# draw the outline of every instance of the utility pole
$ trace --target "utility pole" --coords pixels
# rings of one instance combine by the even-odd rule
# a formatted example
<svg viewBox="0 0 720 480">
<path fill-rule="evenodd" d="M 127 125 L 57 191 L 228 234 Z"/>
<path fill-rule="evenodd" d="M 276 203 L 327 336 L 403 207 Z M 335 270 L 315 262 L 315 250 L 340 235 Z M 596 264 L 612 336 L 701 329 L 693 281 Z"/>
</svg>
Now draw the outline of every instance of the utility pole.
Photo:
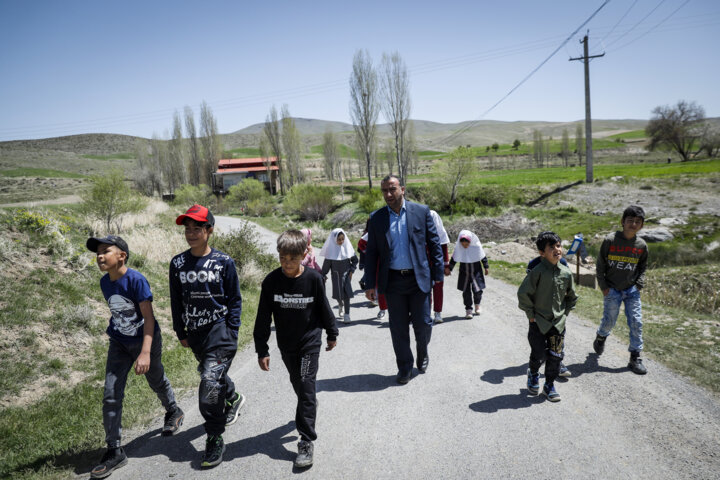
<svg viewBox="0 0 720 480">
<path fill-rule="evenodd" d="M 586 183 L 593 183 L 593 165 L 592 142 L 591 110 L 590 105 L 590 93 L 589 60 L 593 58 L 603 57 L 605 53 L 599 55 L 589 56 L 588 51 L 588 35 L 586 34 L 580 43 L 584 43 L 584 53 L 583 57 L 574 58 L 570 58 L 569 61 L 583 60 L 584 64 L 585 86 L 585 113 L 586 147 Z"/>
</svg>

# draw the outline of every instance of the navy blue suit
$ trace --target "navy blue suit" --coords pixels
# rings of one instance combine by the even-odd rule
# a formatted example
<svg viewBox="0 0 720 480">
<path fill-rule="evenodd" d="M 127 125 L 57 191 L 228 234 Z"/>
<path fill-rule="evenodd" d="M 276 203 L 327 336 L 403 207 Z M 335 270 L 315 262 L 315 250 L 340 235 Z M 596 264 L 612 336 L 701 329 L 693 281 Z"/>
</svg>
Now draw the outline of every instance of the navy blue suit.
<svg viewBox="0 0 720 480">
<path fill-rule="evenodd" d="M 413 267 L 412 274 L 403 276 L 399 272 L 390 270 L 390 249 L 389 232 L 390 218 L 388 207 L 383 207 L 372 214 L 368 224 L 368 238 L 365 256 L 365 277 L 367 285 L 377 285 L 378 293 L 385 294 L 388 305 L 390 328 L 398 368 L 400 376 L 409 376 L 412 371 L 414 358 L 410 347 L 409 326 L 412 323 L 416 341 L 418 366 L 427 358 L 427 346 L 430 340 L 432 324 L 430 313 L 430 295 L 433 281 L 440 282 L 444 280 L 444 271 L 443 256 L 436 227 L 427 206 L 405 200 L 406 216 L 406 229 L 408 236 L 410 257 Z"/>
</svg>

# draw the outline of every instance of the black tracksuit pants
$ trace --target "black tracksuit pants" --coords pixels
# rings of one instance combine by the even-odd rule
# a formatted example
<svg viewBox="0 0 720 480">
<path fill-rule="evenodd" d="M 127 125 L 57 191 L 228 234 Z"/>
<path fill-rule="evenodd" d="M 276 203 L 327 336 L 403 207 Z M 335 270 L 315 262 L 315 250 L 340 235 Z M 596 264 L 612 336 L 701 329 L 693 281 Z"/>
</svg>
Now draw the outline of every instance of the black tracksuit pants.
<svg viewBox="0 0 720 480">
<path fill-rule="evenodd" d="M 538 327 L 536 322 L 529 322 L 528 339 L 531 349 L 529 364 L 530 371 L 534 373 L 538 372 L 541 365 L 545 360 L 545 382 L 551 386 L 558 376 L 561 362 L 564 357 L 564 340 L 565 330 L 559 333 L 554 326 L 544 335 Z"/>
<path fill-rule="evenodd" d="M 288 371 L 293 388 L 298 398 L 295 420 L 297 430 L 302 441 L 314 441 L 317 437 L 315 429 L 315 425 L 317 412 L 316 383 L 319 361 L 319 351 L 300 354 L 282 353 L 282 359 Z"/>
</svg>

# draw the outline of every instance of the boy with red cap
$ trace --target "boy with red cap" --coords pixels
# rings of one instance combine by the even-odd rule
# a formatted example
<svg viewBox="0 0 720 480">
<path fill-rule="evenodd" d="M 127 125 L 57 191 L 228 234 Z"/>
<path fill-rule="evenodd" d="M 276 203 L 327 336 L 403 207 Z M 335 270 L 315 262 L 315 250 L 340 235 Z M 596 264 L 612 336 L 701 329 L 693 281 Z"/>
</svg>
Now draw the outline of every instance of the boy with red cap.
<svg viewBox="0 0 720 480">
<path fill-rule="evenodd" d="M 199 392 L 200 412 L 205 420 L 204 426 L 207 434 L 206 447 L 201 466 L 212 467 L 221 463 L 225 447 L 222 435 L 226 427 L 236 422 L 240 409 L 245 401 L 244 396 L 235 390 L 235 385 L 227 374 L 237 350 L 242 303 L 235 263 L 231 257 L 209 246 L 208 242 L 213 230 L 215 221 L 211 211 L 200 205 L 192 205 L 186 213 L 177 217 L 176 224 L 185 226 L 185 239 L 191 248 L 172 258 L 169 269 L 171 305 L 174 329 L 183 347 L 191 348 L 199 363 L 198 370 L 201 376 Z"/>
</svg>

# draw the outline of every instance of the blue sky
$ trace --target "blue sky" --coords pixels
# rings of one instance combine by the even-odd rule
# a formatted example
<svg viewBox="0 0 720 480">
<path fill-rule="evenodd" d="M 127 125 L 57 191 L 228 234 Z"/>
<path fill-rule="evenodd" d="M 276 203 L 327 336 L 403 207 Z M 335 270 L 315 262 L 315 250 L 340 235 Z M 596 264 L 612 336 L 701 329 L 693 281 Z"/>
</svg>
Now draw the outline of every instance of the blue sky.
<svg viewBox="0 0 720 480">
<path fill-rule="evenodd" d="M 710 116 L 720 116 L 720 61 L 720 2 L 709 0 L 612 0 L 538 71 L 492 111 L 485 113 L 553 52 L 562 42 L 603 4 L 605 0 L 509 1 L 365 1 L 361 2 L 135 1 L 113 2 L 0 0 L 0 141 L 99 132 L 163 137 L 171 126 L 173 112 L 189 104 L 197 114 L 204 99 L 213 110 L 221 133 L 229 133 L 264 120 L 272 105 L 287 104 L 292 116 L 349 122 L 349 79 L 354 51 L 366 48 L 378 65 L 383 52 L 399 52 L 410 70 L 412 118 L 446 123 L 480 119 L 570 121 L 584 118 L 583 64 L 567 60 L 582 55 L 580 40 L 589 28 L 591 54 L 607 53 L 590 64 L 593 119 L 649 118 L 654 107 L 674 103 L 681 99 L 699 102 Z"/>
</svg>

